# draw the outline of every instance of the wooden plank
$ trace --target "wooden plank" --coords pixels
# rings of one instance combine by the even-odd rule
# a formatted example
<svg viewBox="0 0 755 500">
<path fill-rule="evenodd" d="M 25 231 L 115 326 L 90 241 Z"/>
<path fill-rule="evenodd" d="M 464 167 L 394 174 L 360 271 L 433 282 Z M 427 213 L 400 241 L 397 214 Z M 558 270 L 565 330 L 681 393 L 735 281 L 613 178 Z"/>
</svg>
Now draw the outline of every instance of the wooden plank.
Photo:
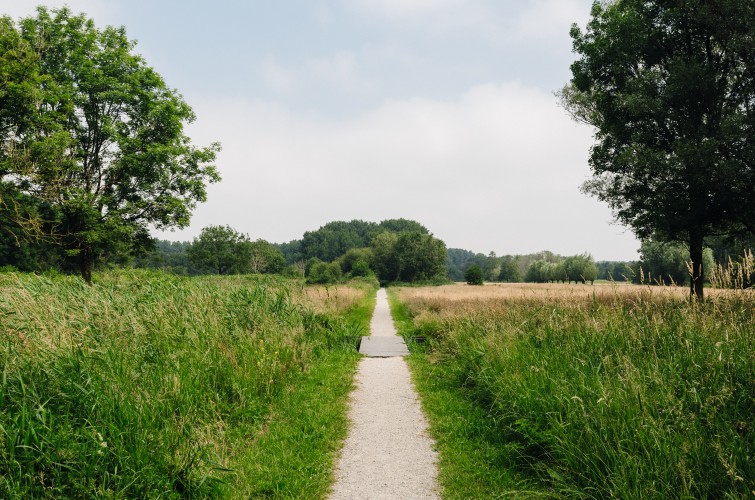
<svg viewBox="0 0 755 500">
<path fill-rule="evenodd" d="M 360 344 L 360 348 L 359 352 L 369 357 L 388 357 L 405 356 L 409 355 L 409 351 L 402 337 L 396 336 L 363 336 Z"/>
</svg>

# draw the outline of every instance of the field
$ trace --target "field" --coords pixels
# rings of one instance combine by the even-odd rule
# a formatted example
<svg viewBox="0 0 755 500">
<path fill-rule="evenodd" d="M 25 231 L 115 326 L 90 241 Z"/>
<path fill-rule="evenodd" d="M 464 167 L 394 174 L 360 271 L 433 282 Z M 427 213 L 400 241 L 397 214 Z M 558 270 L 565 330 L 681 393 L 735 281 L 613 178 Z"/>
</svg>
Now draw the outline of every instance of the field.
<svg viewBox="0 0 755 500">
<path fill-rule="evenodd" d="M 326 288 L 304 287 L 292 280 L 256 277 L 183 278 L 151 272 L 120 271 L 96 275 L 93 287 L 74 277 L 0 273 L 0 481 L 0 498 L 290 497 L 322 497 L 330 485 L 334 456 L 346 431 L 345 406 L 358 356 L 354 348 L 357 337 L 368 327 L 374 287 L 366 283 Z"/>
<path fill-rule="evenodd" d="M 751 498 L 755 493 L 755 428 L 755 299 L 751 290 L 709 293 L 714 298 L 702 304 L 688 302 L 686 288 L 616 285 L 490 285 L 482 287 L 453 285 L 431 288 L 393 288 L 392 307 L 401 332 L 408 337 L 424 337 L 424 343 L 415 345 L 411 365 L 441 453 L 441 480 L 448 498 Z"/>
</svg>

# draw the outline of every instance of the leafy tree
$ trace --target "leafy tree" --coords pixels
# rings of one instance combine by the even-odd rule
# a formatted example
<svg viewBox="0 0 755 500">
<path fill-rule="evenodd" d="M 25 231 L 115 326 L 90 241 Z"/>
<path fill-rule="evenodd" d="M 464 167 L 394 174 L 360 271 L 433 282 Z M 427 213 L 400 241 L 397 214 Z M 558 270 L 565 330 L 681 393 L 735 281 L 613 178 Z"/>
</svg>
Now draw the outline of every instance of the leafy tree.
<svg viewBox="0 0 755 500">
<path fill-rule="evenodd" d="M 245 242 L 246 250 L 244 253 L 249 258 L 246 267 L 248 271 L 254 274 L 270 274 L 279 273 L 285 268 L 285 259 L 283 253 L 273 245 L 263 239 L 259 239 L 253 242 Z"/>
<path fill-rule="evenodd" d="M 582 254 L 569 257 L 563 263 L 563 271 L 567 281 L 582 282 L 590 281 L 592 285 L 598 274 L 598 270 L 592 258 L 589 254 Z"/>
<path fill-rule="evenodd" d="M 307 283 L 314 284 L 332 284 L 340 282 L 342 278 L 342 274 L 340 265 L 334 262 L 330 263 L 320 261 L 315 263 L 310 267 L 309 272 L 306 278 Z"/>
<path fill-rule="evenodd" d="M 652 235 L 687 244 L 693 269 L 689 292 L 703 299 L 703 248 L 706 235 L 744 231 L 755 234 L 755 45 L 755 2 L 731 0 L 621 0 L 593 3 L 592 18 L 584 32 L 574 25 L 571 32 L 578 59 L 572 66 L 572 83 L 561 92 L 564 104 L 575 118 L 596 127 L 596 142 L 589 157 L 594 177 L 583 188 L 611 206 L 618 220 L 629 225 L 642 240 Z"/>
<path fill-rule="evenodd" d="M 50 208 L 51 218 L 20 221 L 37 228 L 66 250 L 67 255 L 76 259 L 82 277 L 90 283 L 92 268 L 97 257 L 132 246 L 132 242 L 148 240 L 148 227 L 185 227 L 197 202 L 206 200 L 205 183 L 220 180 L 213 163 L 219 145 L 196 149 L 184 133 L 184 125 L 195 119 L 191 109 L 177 92 L 168 88 L 162 78 L 137 55 L 123 28 L 96 29 L 94 22 L 83 15 L 74 16 L 67 8 L 48 10 L 40 6 L 35 17 L 21 19 L 18 29 L 5 17 L 0 23 L 0 62 L 2 111 L 0 115 L 0 184 L 4 198 L 20 195 L 31 197 Z"/>
<path fill-rule="evenodd" d="M 429 230 L 424 226 L 418 222 L 411 220 L 401 218 L 397 219 L 393 219 L 385 220 L 379 223 L 379 228 L 396 233 L 407 232 L 419 232 L 425 234 L 430 234 Z"/>
<path fill-rule="evenodd" d="M 508 255 L 501 258 L 500 269 L 498 281 L 505 282 L 511 282 L 513 283 L 522 281 L 522 277 L 517 258 Z"/>
<path fill-rule="evenodd" d="M 305 260 L 314 257 L 326 262 L 332 262 L 352 248 L 361 248 L 369 246 L 373 237 L 380 232 L 379 226 L 375 223 L 358 220 L 353 220 L 349 222 L 337 221 L 328 223 L 316 231 L 309 231 L 305 233 L 301 242 L 300 251 Z"/>
<path fill-rule="evenodd" d="M 539 259 L 530 264 L 525 275 L 525 281 L 528 282 L 543 283 L 550 280 L 549 271 L 550 263 L 543 259 Z"/>
<path fill-rule="evenodd" d="M 386 282 L 397 281 L 399 278 L 401 265 L 395 254 L 395 247 L 398 240 L 398 234 L 392 232 L 386 231 L 374 237 L 371 244 L 371 248 L 373 253 L 372 267 L 381 282 Z"/>
<path fill-rule="evenodd" d="M 484 284 L 483 275 L 483 270 L 476 264 L 469 267 L 466 271 L 464 275 L 465 280 L 468 285 L 480 285 L 480 286 Z"/>
<path fill-rule="evenodd" d="M 398 233 L 384 232 L 374 238 L 371 247 L 373 251 L 373 268 L 381 282 L 413 282 L 434 279 L 444 274 L 447 254 L 445 244 L 431 235 L 418 232 L 410 232 Z"/>
<path fill-rule="evenodd" d="M 236 274 L 248 272 L 249 268 L 250 254 L 249 240 L 247 236 L 234 230 L 228 226 L 209 226 L 202 229 L 199 237 L 194 239 L 187 251 L 188 260 L 198 271 L 221 275 Z"/>
<path fill-rule="evenodd" d="M 644 274 L 643 279 L 654 283 L 669 284 L 685 284 L 690 282 L 689 255 L 684 244 L 660 241 L 649 239 L 642 242 L 640 250 L 641 260 L 640 265 Z M 712 249 L 705 248 L 703 254 L 705 276 L 706 280 L 714 265 Z"/>
<path fill-rule="evenodd" d="M 367 276 L 372 274 L 371 268 L 371 264 L 373 260 L 373 253 L 371 248 L 360 248 L 358 249 L 351 249 L 338 259 L 340 265 L 343 273 L 353 277 L 360 276 Z"/>
</svg>

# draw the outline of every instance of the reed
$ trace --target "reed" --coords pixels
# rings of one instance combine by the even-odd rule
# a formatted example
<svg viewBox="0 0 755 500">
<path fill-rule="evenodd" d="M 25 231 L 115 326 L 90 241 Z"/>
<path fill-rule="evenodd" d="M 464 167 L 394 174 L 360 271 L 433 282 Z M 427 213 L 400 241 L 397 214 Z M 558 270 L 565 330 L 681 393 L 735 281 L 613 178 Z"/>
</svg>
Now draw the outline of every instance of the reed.
<svg viewBox="0 0 755 500">
<path fill-rule="evenodd" d="M 0 494 L 4 498 L 53 497 L 198 497 L 232 495 L 228 485 L 238 483 L 236 460 L 244 449 L 255 446 L 255 432 L 270 423 L 272 409 L 330 352 L 349 352 L 349 310 L 371 291 L 361 288 L 348 303 L 329 304 L 319 313 L 300 285 L 277 278 L 237 277 L 184 278 L 151 272 L 121 271 L 96 276 L 92 287 L 73 277 L 0 274 Z M 345 361 L 341 379 L 349 379 L 351 363 Z"/>
<path fill-rule="evenodd" d="M 603 289 L 575 286 L 547 294 L 524 292 L 517 287 L 498 294 L 474 287 L 438 289 L 400 289 L 394 291 L 413 323 L 404 333 L 427 337 L 429 346 L 424 376 L 455 384 L 455 391 L 489 418 L 487 445 L 506 452 L 485 467 L 503 467 L 520 474 L 518 485 L 535 485 L 536 496 L 587 498 L 749 498 L 755 487 L 753 460 L 755 436 L 751 415 L 755 415 L 755 301 L 749 290 L 719 294 L 704 304 L 691 303 L 684 295 L 662 287 L 607 287 Z M 449 478 L 447 484 L 457 484 L 449 495 L 463 497 L 476 490 Z M 485 493 L 498 496 L 512 493 L 492 488 Z M 425 398 L 432 397 L 432 384 L 426 384 Z M 480 450 L 479 435 L 469 436 Z"/>
</svg>

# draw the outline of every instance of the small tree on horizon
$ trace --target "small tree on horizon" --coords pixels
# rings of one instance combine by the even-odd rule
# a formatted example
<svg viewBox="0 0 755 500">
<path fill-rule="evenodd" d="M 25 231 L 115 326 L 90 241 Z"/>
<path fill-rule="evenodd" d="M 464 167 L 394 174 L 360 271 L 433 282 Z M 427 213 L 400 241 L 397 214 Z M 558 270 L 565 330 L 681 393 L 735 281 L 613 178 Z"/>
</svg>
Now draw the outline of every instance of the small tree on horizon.
<svg viewBox="0 0 755 500">
<path fill-rule="evenodd" d="M 465 280 L 468 285 L 474 285 L 479 286 L 484 285 L 483 272 L 479 265 L 475 264 L 467 269 L 464 274 Z"/>
</svg>

